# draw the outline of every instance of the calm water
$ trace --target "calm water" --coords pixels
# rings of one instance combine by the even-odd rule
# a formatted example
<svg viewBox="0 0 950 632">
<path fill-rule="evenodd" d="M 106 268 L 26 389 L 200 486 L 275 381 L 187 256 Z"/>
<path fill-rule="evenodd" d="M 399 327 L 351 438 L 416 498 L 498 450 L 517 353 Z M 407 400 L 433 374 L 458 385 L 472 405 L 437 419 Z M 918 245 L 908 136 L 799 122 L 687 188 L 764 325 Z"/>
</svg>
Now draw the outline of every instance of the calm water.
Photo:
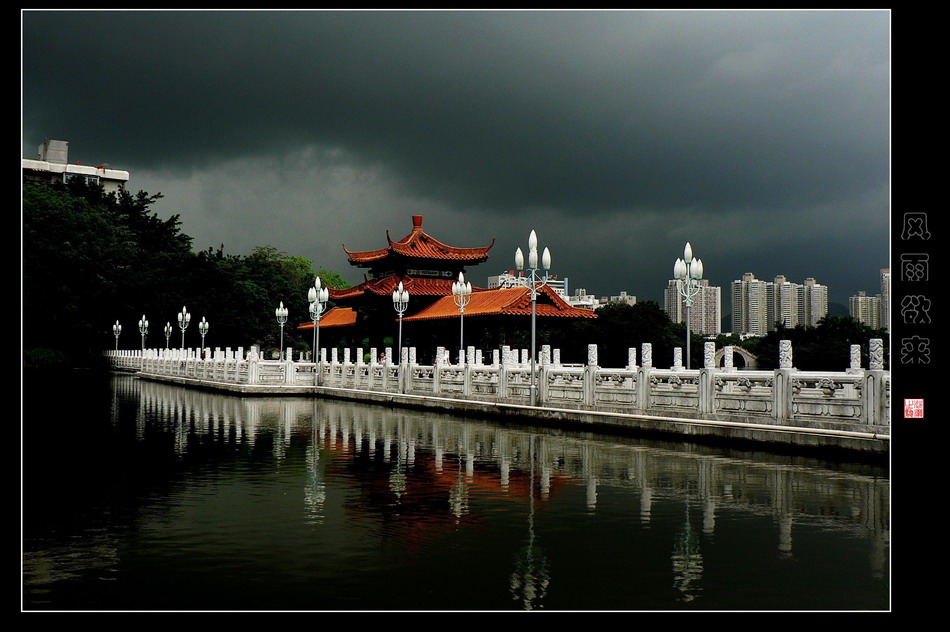
<svg viewBox="0 0 950 632">
<path fill-rule="evenodd" d="M 29 610 L 590 610 L 865 610 L 889 609 L 889 481 L 885 468 L 703 446 L 504 425 L 435 414 L 301 398 L 237 398 L 142 381 L 127 374 L 101 379 L 80 374 L 61 392 L 24 393 L 22 608 Z"/>
</svg>

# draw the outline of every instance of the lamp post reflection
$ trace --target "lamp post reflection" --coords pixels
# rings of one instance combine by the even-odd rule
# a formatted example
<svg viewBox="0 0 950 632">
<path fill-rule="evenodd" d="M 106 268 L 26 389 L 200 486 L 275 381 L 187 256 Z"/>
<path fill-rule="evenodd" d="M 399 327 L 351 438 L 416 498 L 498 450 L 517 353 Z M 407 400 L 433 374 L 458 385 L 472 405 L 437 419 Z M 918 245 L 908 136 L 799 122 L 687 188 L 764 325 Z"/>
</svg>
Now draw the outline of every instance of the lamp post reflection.
<svg viewBox="0 0 950 632">
<path fill-rule="evenodd" d="M 534 526 L 535 510 L 535 443 L 538 438 L 532 435 L 529 440 L 529 484 L 528 519 L 528 540 L 526 545 L 519 553 L 515 563 L 515 569 L 510 578 L 510 587 L 512 598 L 521 601 L 525 610 L 533 610 L 541 607 L 541 601 L 546 595 L 550 579 L 549 563 L 545 554 L 537 544 Z"/>
</svg>

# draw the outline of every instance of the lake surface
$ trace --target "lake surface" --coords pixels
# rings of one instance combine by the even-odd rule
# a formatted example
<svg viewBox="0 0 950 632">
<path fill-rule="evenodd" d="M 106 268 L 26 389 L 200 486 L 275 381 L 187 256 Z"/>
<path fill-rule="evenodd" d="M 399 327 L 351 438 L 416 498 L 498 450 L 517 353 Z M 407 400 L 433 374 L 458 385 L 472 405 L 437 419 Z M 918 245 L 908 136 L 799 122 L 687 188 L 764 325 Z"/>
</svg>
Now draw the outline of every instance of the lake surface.
<svg viewBox="0 0 950 632">
<path fill-rule="evenodd" d="M 890 608 L 890 485 L 886 467 L 754 451 L 505 424 L 416 411 L 307 398 L 240 398 L 144 381 L 129 375 L 99 376 L 76 372 L 62 389 L 39 388 L 38 380 L 27 380 L 23 408 L 23 476 L 22 609 L 27 610 L 287 610 L 291 611 L 454 610 L 883 610 Z"/>
</svg>

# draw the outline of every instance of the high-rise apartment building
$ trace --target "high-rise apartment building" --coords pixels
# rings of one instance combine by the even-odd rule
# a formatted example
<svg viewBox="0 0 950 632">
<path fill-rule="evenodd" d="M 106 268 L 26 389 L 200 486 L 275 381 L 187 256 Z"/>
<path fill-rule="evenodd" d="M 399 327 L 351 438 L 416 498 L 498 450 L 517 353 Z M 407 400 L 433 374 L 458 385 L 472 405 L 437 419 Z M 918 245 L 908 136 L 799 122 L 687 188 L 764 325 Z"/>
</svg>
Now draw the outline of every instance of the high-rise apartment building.
<svg viewBox="0 0 950 632">
<path fill-rule="evenodd" d="M 827 315 L 828 311 L 828 290 L 827 286 L 821 285 L 813 278 L 806 278 L 802 287 L 802 295 L 799 312 L 799 323 L 807 327 L 811 327 L 816 326 L 821 319 Z"/>
<path fill-rule="evenodd" d="M 765 335 L 768 330 L 770 295 L 770 283 L 757 279 L 752 272 L 744 274 L 741 280 L 736 280 L 731 284 L 732 302 L 733 333 L 740 334 Z"/>
<path fill-rule="evenodd" d="M 865 291 L 859 291 L 857 295 L 851 296 L 849 300 L 849 312 L 850 316 L 859 322 L 869 327 L 876 329 L 881 327 L 880 321 L 881 313 L 881 295 L 872 296 L 868 296 Z"/>
<path fill-rule="evenodd" d="M 770 285 L 770 294 L 771 298 L 768 322 L 768 330 L 775 330 L 777 322 L 787 328 L 794 328 L 799 322 L 800 285 L 789 281 L 784 275 L 778 275 Z"/>
<path fill-rule="evenodd" d="M 690 281 L 699 286 L 700 292 L 692 299 L 689 316 L 691 333 L 716 334 L 722 333 L 721 318 L 721 288 L 717 286 L 710 286 L 708 280 Z M 686 321 L 686 311 L 685 300 L 680 292 L 677 280 L 669 280 L 668 285 L 664 292 L 664 308 L 673 322 L 682 323 Z"/>
</svg>

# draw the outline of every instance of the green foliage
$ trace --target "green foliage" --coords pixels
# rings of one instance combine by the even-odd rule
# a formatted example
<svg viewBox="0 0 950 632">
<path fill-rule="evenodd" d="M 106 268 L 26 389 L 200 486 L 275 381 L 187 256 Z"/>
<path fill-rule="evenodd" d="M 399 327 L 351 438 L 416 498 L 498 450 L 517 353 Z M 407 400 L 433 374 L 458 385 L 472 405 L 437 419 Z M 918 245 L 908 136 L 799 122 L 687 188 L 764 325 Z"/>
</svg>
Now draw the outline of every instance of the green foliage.
<svg viewBox="0 0 950 632">
<path fill-rule="evenodd" d="M 886 331 L 872 329 L 848 316 L 829 315 L 821 319 L 815 327 L 798 326 L 794 328 L 779 327 L 763 337 L 751 338 L 740 344 L 758 357 L 759 368 L 769 369 L 778 368 L 778 350 L 780 340 L 790 340 L 792 344 L 793 365 L 800 370 L 825 370 L 842 371 L 850 366 L 850 346 L 856 344 L 861 346 L 862 354 L 862 366 L 866 367 L 869 354 L 869 341 L 873 338 L 883 339 L 885 346 L 885 368 L 889 368 L 887 364 L 889 339 Z"/>
<path fill-rule="evenodd" d="M 620 367 L 627 365 L 628 348 L 636 348 L 639 359 L 642 343 L 651 343 L 655 366 L 672 366 L 673 348 L 685 344 L 685 327 L 672 323 L 665 311 L 655 301 L 642 301 L 633 305 L 610 303 L 597 309 L 597 319 L 576 322 L 571 335 L 570 354 L 573 362 L 585 362 L 587 344 L 598 344 L 598 362 L 601 366 Z M 693 336 L 694 349 L 702 347 L 700 336 Z"/>
<path fill-rule="evenodd" d="M 225 254 L 224 246 L 195 253 L 191 251 L 192 238 L 182 233 L 179 215 L 161 220 L 150 208 L 162 196 L 137 193 L 105 194 L 101 187 L 77 182 L 64 186 L 23 185 L 23 290 L 25 359 L 34 365 L 48 365 L 52 362 L 94 365 L 102 349 L 114 348 L 111 326 L 117 319 L 124 325 L 119 348 L 139 348 L 141 340 L 136 323 L 144 313 L 150 322 L 146 346 L 165 347 L 163 328 L 169 322 L 175 330 L 169 344 L 175 348 L 182 343 L 176 316 L 184 305 L 192 315 L 192 326 L 186 331 L 185 345 L 198 346 L 197 322 L 204 316 L 212 324 L 205 345 L 236 348 L 256 343 L 277 347 L 281 331 L 273 312 L 282 300 L 291 315 L 284 329 L 284 345 L 307 350 L 310 335 L 296 335 L 296 325 L 309 321 L 307 291 L 318 273 L 327 287 L 348 287 L 339 274 L 322 270 L 314 273 L 312 263 L 303 257 L 287 255 L 270 246 L 259 247 L 246 257 Z"/>
</svg>

